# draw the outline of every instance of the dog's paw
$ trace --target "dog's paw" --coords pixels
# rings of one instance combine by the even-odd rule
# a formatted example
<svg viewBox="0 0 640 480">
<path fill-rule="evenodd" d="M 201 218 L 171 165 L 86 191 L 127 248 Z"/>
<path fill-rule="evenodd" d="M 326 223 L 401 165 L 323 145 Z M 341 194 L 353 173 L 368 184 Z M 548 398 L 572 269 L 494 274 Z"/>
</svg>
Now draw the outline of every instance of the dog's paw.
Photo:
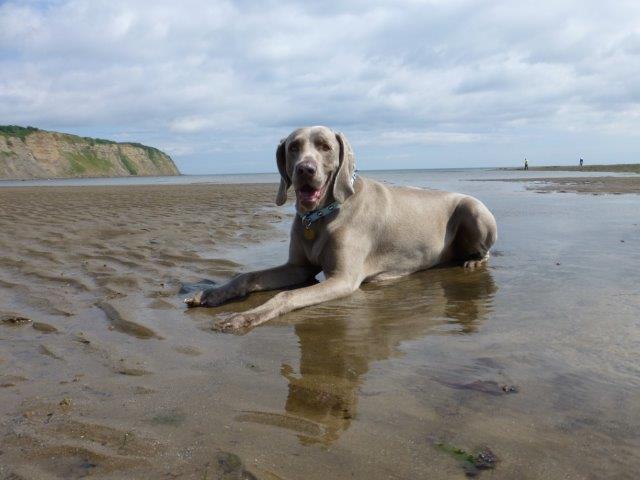
<svg viewBox="0 0 640 480">
<path fill-rule="evenodd" d="M 184 299 L 184 303 L 190 308 L 196 307 L 203 306 L 203 298 L 205 294 L 205 291 L 199 291 L 188 297 Z"/>
<path fill-rule="evenodd" d="M 259 321 L 258 315 L 246 313 L 237 313 L 231 315 L 216 322 L 213 326 L 213 330 L 232 333 L 243 333 L 245 332 Z"/>
<path fill-rule="evenodd" d="M 220 288 L 211 288 L 194 293 L 193 295 L 184 299 L 184 303 L 189 307 L 196 307 L 201 306 L 212 307 L 217 306 L 223 303 L 227 300 L 227 295 L 224 289 Z"/>
<path fill-rule="evenodd" d="M 480 260 L 468 260 L 463 263 L 463 268 L 468 269 L 474 269 L 480 267 L 484 262 Z"/>
</svg>

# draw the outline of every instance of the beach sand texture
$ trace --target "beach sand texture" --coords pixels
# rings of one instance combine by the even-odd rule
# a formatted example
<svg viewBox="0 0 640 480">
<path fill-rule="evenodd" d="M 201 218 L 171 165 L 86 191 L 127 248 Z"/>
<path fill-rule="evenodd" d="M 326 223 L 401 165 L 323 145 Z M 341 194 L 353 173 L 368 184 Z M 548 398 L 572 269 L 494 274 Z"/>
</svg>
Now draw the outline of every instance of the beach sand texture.
<svg viewBox="0 0 640 480">
<path fill-rule="evenodd" d="M 467 182 L 466 187 L 485 201 L 498 217 L 501 237 L 489 267 L 471 273 L 458 268 L 435 269 L 381 285 L 367 285 L 350 297 L 293 313 L 239 337 L 210 330 L 216 315 L 252 307 L 273 295 L 263 292 L 215 309 L 185 309 L 181 301 L 191 284 L 206 280 L 220 283 L 241 271 L 273 265 L 286 258 L 291 207 L 274 208 L 275 185 L 193 185 L 0 188 L 0 478 L 163 478 L 218 479 L 465 478 L 475 467 L 451 449 L 488 449 L 498 458 L 493 471 L 474 470 L 487 478 L 634 478 L 640 458 L 640 383 L 638 330 L 640 226 L 633 213 L 639 197 L 629 195 L 598 197 L 525 191 L 519 183 Z"/>
<path fill-rule="evenodd" d="M 616 176 L 576 177 L 562 177 L 550 178 L 538 177 L 534 179 L 528 178 L 520 178 L 507 180 L 514 182 L 521 182 L 526 184 L 526 188 L 541 193 L 555 192 L 564 193 L 575 193 L 595 195 L 612 194 L 616 195 L 627 194 L 640 194 L 640 175 L 626 177 Z M 503 179 L 498 179 L 495 181 L 506 181 Z"/>
</svg>

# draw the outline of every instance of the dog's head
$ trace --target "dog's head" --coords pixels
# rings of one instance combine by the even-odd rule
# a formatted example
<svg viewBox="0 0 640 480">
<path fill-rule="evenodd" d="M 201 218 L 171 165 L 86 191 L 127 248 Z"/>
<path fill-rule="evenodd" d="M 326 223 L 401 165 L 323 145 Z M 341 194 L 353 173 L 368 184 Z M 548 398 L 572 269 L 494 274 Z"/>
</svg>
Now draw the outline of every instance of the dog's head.
<svg viewBox="0 0 640 480">
<path fill-rule="evenodd" d="M 280 205 L 286 202 L 288 190 L 292 185 L 296 193 L 296 208 L 301 214 L 321 208 L 334 200 L 343 202 L 354 193 L 352 178 L 355 166 L 353 152 L 345 136 L 326 127 L 315 126 L 297 129 L 279 143 L 276 153 L 277 164 L 281 177 L 280 185 L 275 204 Z"/>
</svg>

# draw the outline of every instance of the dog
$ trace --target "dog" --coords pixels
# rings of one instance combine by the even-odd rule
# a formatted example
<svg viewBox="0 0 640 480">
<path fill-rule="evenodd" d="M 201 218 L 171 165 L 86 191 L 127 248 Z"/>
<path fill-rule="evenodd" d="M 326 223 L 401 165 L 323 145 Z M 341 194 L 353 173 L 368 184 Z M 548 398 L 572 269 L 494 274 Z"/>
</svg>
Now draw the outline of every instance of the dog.
<svg viewBox="0 0 640 480">
<path fill-rule="evenodd" d="M 476 268 L 487 262 L 490 250 L 497 238 L 497 225 L 494 217 L 484 204 L 470 196 L 457 193 L 408 187 L 393 187 L 356 175 L 354 154 L 345 136 L 322 126 L 298 128 L 279 143 L 276 152 L 277 167 L 281 177 L 275 203 L 280 206 L 285 203 L 292 186 L 296 195 L 296 217 L 291 228 L 288 260 L 283 266 L 241 274 L 222 286 L 199 291 L 184 301 L 188 307 L 217 306 L 229 300 L 257 291 L 285 289 L 260 306 L 244 312 L 234 314 L 218 322 L 216 328 L 223 331 L 239 331 L 254 327 L 293 310 L 347 296 L 356 291 L 363 282 L 392 279 L 443 264 L 458 263 L 466 268 Z M 325 281 L 309 285 L 322 270 Z"/>
</svg>

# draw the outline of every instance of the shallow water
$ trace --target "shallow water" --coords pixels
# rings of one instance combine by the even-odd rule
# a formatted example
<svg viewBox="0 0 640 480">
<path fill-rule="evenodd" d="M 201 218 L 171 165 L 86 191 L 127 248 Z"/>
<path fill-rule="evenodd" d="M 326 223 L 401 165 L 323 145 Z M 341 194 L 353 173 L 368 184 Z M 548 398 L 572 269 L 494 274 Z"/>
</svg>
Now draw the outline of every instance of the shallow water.
<svg viewBox="0 0 640 480">
<path fill-rule="evenodd" d="M 279 173 L 249 173 L 244 174 L 181 175 L 177 176 L 148 177 L 142 176 L 94 178 L 47 179 L 17 180 L 0 180 L 0 187 L 53 186 L 106 186 L 151 185 L 237 184 L 246 184 L 279 183 Z M 539 178 L 555 178 L 571 176 L 585 177 L 612 176 L 637 176 L 629 172 L 585 172 L 549 171 L 498 170 L 490 168 L 472 169 L 381 170 L 369 171 L 361 171 L 360 174 L 368 177 L 387 181 L 392 180 L 397 183 L 417 184 L 426 181 L 430 184 L 448 182 L 457 182 L 470 180 L 499 178 L 512 179 L 526 177 L 534 179 Z"/>
<path fill-rule="evenodd" d="M 496 214 L 500 235 L 488 268 L 470 272 L 457 268 L 435 269 L 383 284 L 367 285 L 350 297 L 292 313 L 240 337 L 209 330 L 216 314 L 249 308 L 272 295 L 263 292 L 216 309 L 184 310 L 179 292 L 182 282 L 223 281 L 236 272 L 272 265 L 285 258 L 291 207 L 271 207 L 275 185 L 228 186 L 178 185 L 0 189 L 0 314 L 25 317 L 55 327 L 57 333 L 9 322 L 0 323 L 0 478 L 76 478 L 88 475 L 104 478 L 240 478 L 248 473 L 264 479 L 391 478 L 465 478 L 465 464 L 438 442 L 469 451 L 486 446 L 499 458 L 495 469 L 479 472 L 485 478 L 636 478 L 640 453 L 640 214 L 640 197 L 533 193 L 522 184 L 466 180 L 522 176 L 522 172 L 473 171 L 374 172 L 369 175 L 388 182 L 457 190 L 477 196 Z"/>
</svg>

